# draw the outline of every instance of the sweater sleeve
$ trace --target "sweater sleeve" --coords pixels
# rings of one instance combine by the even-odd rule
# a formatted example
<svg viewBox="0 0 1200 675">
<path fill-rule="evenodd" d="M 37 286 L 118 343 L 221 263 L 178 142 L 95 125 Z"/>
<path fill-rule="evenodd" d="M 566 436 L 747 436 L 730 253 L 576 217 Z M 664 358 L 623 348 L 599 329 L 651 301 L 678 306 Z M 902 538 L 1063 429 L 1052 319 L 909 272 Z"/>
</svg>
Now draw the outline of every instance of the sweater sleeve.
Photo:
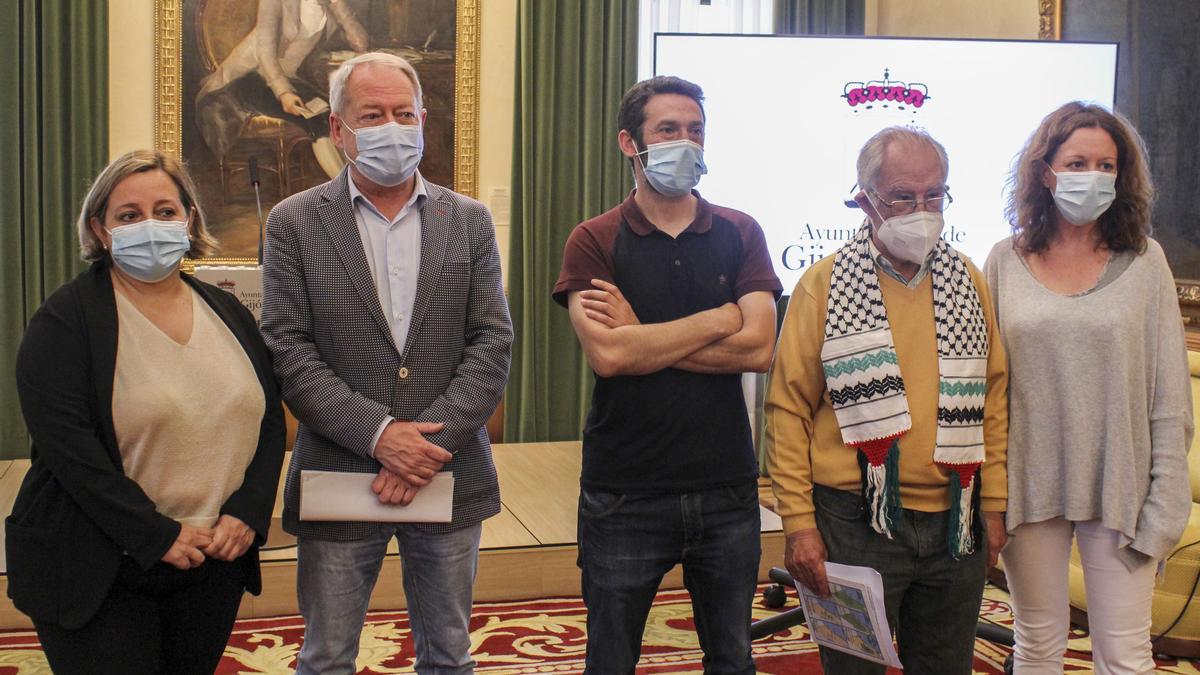
<svg viewBox="0 0 1200 675">
<path fill-rule="evenodd" d="M 983 272 L 987 294 L 990 300 L 993 314 L 998 325 L 1000 320 L 999 313 L 999 283 L 1001 260 L 1004 254 L 1002 246 L 1009 245 L 1010 239 L 1006 239 L 994 245 L 985 262 Z"/>
<path fill-rule="evenodd" d="M 1132 548 L 1156 560 L 1163 558 L 1182 536 L 1191 512 L 1191 496 L 1187 455 L 1194 429 L 1189 371 L 1182 323 L 1173 278 L 1160 249 L 1155 247 L 1145 254 L 1158 256 L 1159 288 L 1156 324 L 1149 325 L 1150 335 L 1145 336 L 1146 349 L 1151 353 L 1150 368 L 1147 376 L 1152 378 L 1149 416 L 1151 449 L 1149 491 L 1140 510 Z"/>
<path fill-rule="evenodd" d="M 999 331 L 995 308 L 995 291 L 990 289 L 977 268 L 968 263 L 984 312 L 988 330 L 989 350 L 987 366 L 987 388 L 984 411 L 984 432 L 985 460 L 981 470 L 981 510 L 988 512 L 1004 512 L 1007 507 L 1008 388 L 1008 366 L 1007 357 Z M 994 275 L 996 266 L 992 265 L 989 269 Z"/>
<path fill-rule="evenodd" d="M 812 494 L 813 488 L 811 449 L 815 415 L 825 391 L 825 381 L 820 355 L 824 339 L 825 298 L 817 297 L 816 268 L 812 268 L 798 283 L 793 293 L 786 313 L 764 404 L 768 467 L 785 534 L 816 527 Z"/>
</svg>

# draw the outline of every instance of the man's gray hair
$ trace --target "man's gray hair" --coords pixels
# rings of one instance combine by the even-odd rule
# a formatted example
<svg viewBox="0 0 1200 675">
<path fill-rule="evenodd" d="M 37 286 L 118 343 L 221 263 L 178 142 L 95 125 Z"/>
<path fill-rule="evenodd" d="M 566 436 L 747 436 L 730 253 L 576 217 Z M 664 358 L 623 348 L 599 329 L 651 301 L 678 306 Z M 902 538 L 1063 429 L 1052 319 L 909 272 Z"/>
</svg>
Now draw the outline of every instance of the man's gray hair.
<svg viewBox="0 0 1200 675">
<path fill-rule="evenodd" d="M 420 110 L 423 106 L 423 94 L 419 79 L 416 71 L 409 61 L 399 56 L 383 52 L 369 52 L 357 56 L 343 63 L 330 78 L 330 105 L 332 112 L 341 117 L 344 113 L 346 84 L 351 74 L 356 67 L 363 64 L 372 63 L 396 69 L 408 76 L 413 85 L 415 94 L 415 107 Z"/>
<path fill-rule="evenodd" d="M 868 139 L 861 149 L 857 161 L 857 181 L 862 190 L 877 190 L 877 183 L 887 149 L 891 143 L 897 141 L 928 144 L 938 155 L 943 174 L 943 182 L 948 178 L 948 158 L 944 147 L 925 130 L 906 126 L 890 126 L 881 130 Z"/>
</svg>

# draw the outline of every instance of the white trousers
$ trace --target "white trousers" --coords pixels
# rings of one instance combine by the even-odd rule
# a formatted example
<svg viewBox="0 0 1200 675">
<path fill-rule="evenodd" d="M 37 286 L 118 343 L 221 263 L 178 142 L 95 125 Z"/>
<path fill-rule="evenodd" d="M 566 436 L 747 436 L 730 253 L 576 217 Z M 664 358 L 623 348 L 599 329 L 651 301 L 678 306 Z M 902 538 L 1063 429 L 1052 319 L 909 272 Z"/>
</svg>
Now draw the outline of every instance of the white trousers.
<svg viewBox="0 0 1200 675">
<path fill-rule="evenodd" d="M 1154 671 L 1150 645 L 1151 605 L 1156 566 L 1149 562 L 1130 573 L 1117 556 L 1118 532 L 1101 525 L 1100 521 L 1072 522 L 1059 517 L 1046 521 L 1024 524 L 1016 528 L 1001 555 L 1013 603 L 1015 618 L 1015 674 L 1062 674 L 1069 627 L 1068 573 L 1072 536 L 1077 540 L 1083 567 L 1093 659 L 1096 673 L 1102 675 L 1139 675 Z"/>
</svg>

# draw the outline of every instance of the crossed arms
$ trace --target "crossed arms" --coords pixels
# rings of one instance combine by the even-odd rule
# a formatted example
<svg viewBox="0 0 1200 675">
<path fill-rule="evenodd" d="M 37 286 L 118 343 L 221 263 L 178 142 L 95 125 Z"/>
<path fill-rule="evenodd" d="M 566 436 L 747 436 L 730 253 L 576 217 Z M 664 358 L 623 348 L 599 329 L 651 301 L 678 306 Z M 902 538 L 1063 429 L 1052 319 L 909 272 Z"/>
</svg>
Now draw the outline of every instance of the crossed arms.
<svg viewBox="0 0 1200 675">
<path fill-rule="evenodd" d="M 753 291 L 730 303 L 669 322 L 642 324 L 618 287 L 606 281 L 592 279 L 593 289 L 571 292 L 568 297 L 568 306 L 572 323 L 591 367 L 599 377 L 648 374 L 670 367 L 693 372 L 712 374 L 750 372 L 765 372 L 770 367 L 775 337 L 775 303 L 771 291 Z"/>
</svg>

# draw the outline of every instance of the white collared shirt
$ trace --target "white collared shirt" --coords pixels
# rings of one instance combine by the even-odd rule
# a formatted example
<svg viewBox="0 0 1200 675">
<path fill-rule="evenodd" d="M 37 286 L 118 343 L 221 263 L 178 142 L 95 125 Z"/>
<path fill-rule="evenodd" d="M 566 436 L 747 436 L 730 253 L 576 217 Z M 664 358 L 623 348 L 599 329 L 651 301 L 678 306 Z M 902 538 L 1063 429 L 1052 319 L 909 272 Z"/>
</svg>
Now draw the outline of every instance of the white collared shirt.
<svg viewBox="0 0 1200 675">
<path fill-rule="evenodd" d="M 411 321 L 421 260 L 421 211 L 427 198 L 425 182 L 418 172 L 415 176 L 413 195 L 390 222 L 356 186 L 352 177 L 347 177 L 354 214 L 367 262 L 375 284 L 380 304 L 398 353 L 403 354 Z M 374 435 L 368 452 L 372 456 L 384 429 L 395 419 L 389 415 L 381 423 Z"/>
<path fill-rule="evenodd" d="M 421 258 L 421 211 L 428 193 L 423 179 L 418 172 L 415 177 L 414 194 L 391 221 L 385 217 L 356 186 L 352 178 L 348 178 L 350 195 L 361 240 L 383 313 L 388 323 L 397 351 L 402 354 L 405 347 L 414 305 Z"/>
</svg>

